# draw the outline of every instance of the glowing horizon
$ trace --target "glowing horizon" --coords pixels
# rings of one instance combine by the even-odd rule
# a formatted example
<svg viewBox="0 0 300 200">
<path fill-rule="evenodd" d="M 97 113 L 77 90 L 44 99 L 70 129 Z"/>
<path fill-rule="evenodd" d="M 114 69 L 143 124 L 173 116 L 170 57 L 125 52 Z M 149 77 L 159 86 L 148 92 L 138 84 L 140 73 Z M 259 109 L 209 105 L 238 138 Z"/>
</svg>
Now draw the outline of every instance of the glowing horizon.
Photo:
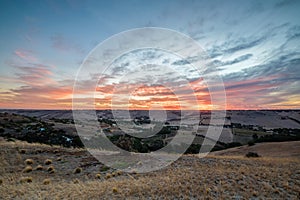
<svg viewBox="0 0 300 200">
<path fill-rule="evenodd" d="M 241 3 L 235 0 L 227 1 L 206 1 L 186 2 L 178 0 L 172 2 L 164 1 L 155 1 L 151 3 L 130 1 L 122 2 L 104 2 L 92 1 L 88 2 L 66 1 L 37 2 L 31 1 L 7 1 L 2 3 L 0 22 L 3 28 L 0 33 L 3 43 L 0 48 L 0 109 L 33 109 L 68 110 L 72 109 L 73 86 L 78 68 L 92 49 L 111 36 L 120 32 L 139 27 L 162 27 L 172 29 L 184 33 L 197 41 L 210 58 L 211 64 L 215 66 L 223 79 L 226 94 L 227 110 L 255 110 L 300 109 L 300 27 L 299 14 L 300 2 L 283 0 L 258 2 L 250 1 Z M 135 54 L 131 53 L 121 59 L 106 74 L 91 74 L 87 79 L 80 83 L 80 102 L 85 109 L 95 108 L 100 110 L 111 108 L 112 95 L 120 99 L 114 107 L 116 109 L 145 110 L 160 107 L 169 110 L 207 110 L 216 109 L 211 105 L 210 94 L 202 76 L 196 75 L 184 60 L 168 58 L 159 52 L 150 51 Z M 161 78 L 163 82 L 159 86 L 159 77 L 156 83 L 143 85 L 140 76 L 145 80 L 151 80 L 147 75 L 151 75 L 150 69 L 144 77 L 143 72 L 138 70 L 135 81 L 123 80 L 123 71 L 129 72 L 139 65 L 138 59 L 146 60 L 150 59 L 155 60 L 155 64 L 160 65 L 168 64 L 176 69 L 181 75 L 167 73 Z M 180 94 L 175 95 L 173 91 L 163 85 L 179 84 L 183 75 L 193 90 L 193 94 L 184 87 L 180 88 Z M 87 100 L 91 95 L 91 79 L 99 79 L 99 83 L 95 89 L 95 105 L 86 104 Z M 125 105 L 122 91 L 134 87 L 129 103 Z M 198 104 L 191 103 L 192 94 L 197 99 Z M 180 107 L 180 100 L 186 102 L 189 106 Z M 94 62 L 92 57 L 85 62 Z M 115 89 L 119 91 L 113 94 Z"/>
</svg>

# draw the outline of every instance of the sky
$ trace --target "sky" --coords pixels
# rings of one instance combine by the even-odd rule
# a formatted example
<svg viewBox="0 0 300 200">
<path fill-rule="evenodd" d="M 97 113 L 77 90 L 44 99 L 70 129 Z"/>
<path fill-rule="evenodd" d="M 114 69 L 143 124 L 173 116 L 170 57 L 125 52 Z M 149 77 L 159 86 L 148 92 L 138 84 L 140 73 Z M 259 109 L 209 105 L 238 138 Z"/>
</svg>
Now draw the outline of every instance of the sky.
<svg viewBox="0 0 300 200">
<path fill-rule="evenodd" d="M 86 1 L 69 0 L 50 1 L 0 0 L 0 108 L 7 109 L 71 109 L 74 83 L 80 66 L 86 62 L 90 52 L 113 35 L 132 29 L 147 27 L 157 27 L 174 30 L 190 37 L 196 41 L 209 58 L 208 69 L 211 65 L 217 70 L 224 84 L 226 95 L 226 109 L 300 109 L 300 0 L 283 0 L 261 1 L 257 0 L 241 1 L 237 0 L 219 1 L 166 0 Z M 124 92 L 123 88 L 132 88 L 128 103 L 115 101 L 116 108 L 147 109 L 154 107 L 169 109 L 212 109 L 211 97 L 202 74 L 195 74 L 190 65 L 174 55 L 156 49 L 147 49 L 128 53 L 113 61 L 113 65 L 105 72 L 91 74 L 79 83 L 80 95 L 76 96 L 76 100 L 88 108 L 91 88 L 96 92 L 94 106 L 98 109 L 109 109 L 112 105 L 112 94 L 121 99 Z M 168 86 L 177 87 L 178 82 L 186 84 L 180 85 L 179 94 Z M 99 79 L 96 87 L 91 84 L 93 79 Z M 198 102 L 196 106 L 191 100 L 194 96 Z M 179 105 L 183 103 L 187 103 L 183 108 Z M 173 40 L 173 45 L 178 44 Z M 131 78 L 126 77 L 129 73 Z"/>
</svg>

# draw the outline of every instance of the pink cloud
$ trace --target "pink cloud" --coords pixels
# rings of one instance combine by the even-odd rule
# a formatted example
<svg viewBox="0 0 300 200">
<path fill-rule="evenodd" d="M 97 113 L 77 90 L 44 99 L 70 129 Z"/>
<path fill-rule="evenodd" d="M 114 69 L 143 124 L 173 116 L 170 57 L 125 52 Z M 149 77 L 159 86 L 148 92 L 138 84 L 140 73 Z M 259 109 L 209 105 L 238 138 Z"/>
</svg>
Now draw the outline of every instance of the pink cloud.
<svg viewBox="0 0 300 200">
<path fill-rule="evenodd" d="M 33 54 L 31 51 L 19 49 L 20 50 L 15 50 L 14 54 L 20 58 L 25 60 L 29 62 L 36 62 L 38 60 Z"/>
</svg>

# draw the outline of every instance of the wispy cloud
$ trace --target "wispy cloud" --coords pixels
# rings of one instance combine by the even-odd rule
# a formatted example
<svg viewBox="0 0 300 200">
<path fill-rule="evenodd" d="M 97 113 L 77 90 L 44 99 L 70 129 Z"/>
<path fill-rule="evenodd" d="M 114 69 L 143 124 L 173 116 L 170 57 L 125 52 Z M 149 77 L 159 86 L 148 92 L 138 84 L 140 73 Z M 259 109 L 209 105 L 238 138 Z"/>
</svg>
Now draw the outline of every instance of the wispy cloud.
<svg viewBox="0 0 300 200">
<path fill-rule="evenodd" d="M 37 59 L 33 54 L 31 51 L 22 49 L 18 49 L 17 51 L 16 49 L 14 53 L 17 57 L 29 62 L 36 62 L 37 60 Z"/>
<path fill-rule="evenodd" d="M 70 52 L 71 51 L 76 53 L 82 55 L 85 53 L 86 53 L 82 47 L 78 44 L 77 44 L 69 39 L 60 34 L 56 34 L 58 35 L 55 35 L 50 38 L 52 42 L 52 46 L 56 49 L 60 51 L 66 52 Z"/>
</svg>

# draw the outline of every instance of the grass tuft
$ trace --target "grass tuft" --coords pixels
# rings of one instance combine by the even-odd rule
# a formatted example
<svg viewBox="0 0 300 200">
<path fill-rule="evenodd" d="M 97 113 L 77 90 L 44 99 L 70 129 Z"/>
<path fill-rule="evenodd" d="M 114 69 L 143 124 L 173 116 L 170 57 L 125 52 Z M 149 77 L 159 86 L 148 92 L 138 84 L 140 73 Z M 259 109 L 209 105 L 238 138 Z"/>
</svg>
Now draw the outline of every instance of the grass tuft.
<svg viewBox="0 0 300 200">
<path fill-rule="evenodd" d="M 47 178 L 48 179 L 44 179 L 43 182 L 44 185 L 49 185 L 51 182 L 51 180 Z"/>
<path fill-rule="evenodd" d="M 32 165 L 34 163 L 33 159 L 27 159 L 23 162 L 27 165 Z"/>
<path fill-rule="evenodd" d="M 98 172 L 95 176 L 96 179 L 100 179 L 101 178 L 101 174 L 99 173 Z"/>
<path fill-rule="evenodd" d="M 112 188 L 113 193 L 118 193 L 118 189 L 115 187 Z"/>
<path fill-rule="evenodd" d="M 119 170 L 115 173 L 117 173 L 117 175 L 122 175 L 123 172 Z"/>
<path fill-rule="evenodd" d="M 79 182 L 79 180 L 78 179 L 74 179 L 73 182 L 74 184 L 78 184 Z"/>
<path fill-rule="evenodd" d="M 108 173 L 107 173 L 105 177 L 105 179 L 108 179 L 112 177 L 112 174 Z"/>
<path fill-rule="evenodd" d="M 34 169 L 30 166 L 27 166 L 23 169 L 23 173 L 28 173 L 32 171 Z"/>
<path fill-rule="evenodd" d="M 50 159 L 46 159 L 44 162 L 45 165 L 48 165 L 52 164 L 52 160 Z"/>
<path fill-rule="evenodd" d="M 35 170 L 39 170 L 37 171 L 43 170 L 43 166 L 42 165 L 38 165 L 35 169 Z"/>
<path fill-rule="evenodd" d="M 32 181 L 32 177 L 23 177 L 20 179 L 20 183 L 31 183 Z"/>
<path fill-rule="evenodd" d="M 26 150 L 25 149 L 21 149 L 20 148 L 19 153 L 24 154 L 26 153 Z"/>
<path fill-rule="evenodd" d="M 54 173 L 55 171 L 54 166 L 49 166 L 47 169 L 47 170 L 50 174 L 51 172 Z"/>
<path fill-rule="evenodd" d="M 82 172 L 82 168 L 78 167 L 74 169 L 73 173 L 76 174 L 81 173 Z"/>
</svg>

